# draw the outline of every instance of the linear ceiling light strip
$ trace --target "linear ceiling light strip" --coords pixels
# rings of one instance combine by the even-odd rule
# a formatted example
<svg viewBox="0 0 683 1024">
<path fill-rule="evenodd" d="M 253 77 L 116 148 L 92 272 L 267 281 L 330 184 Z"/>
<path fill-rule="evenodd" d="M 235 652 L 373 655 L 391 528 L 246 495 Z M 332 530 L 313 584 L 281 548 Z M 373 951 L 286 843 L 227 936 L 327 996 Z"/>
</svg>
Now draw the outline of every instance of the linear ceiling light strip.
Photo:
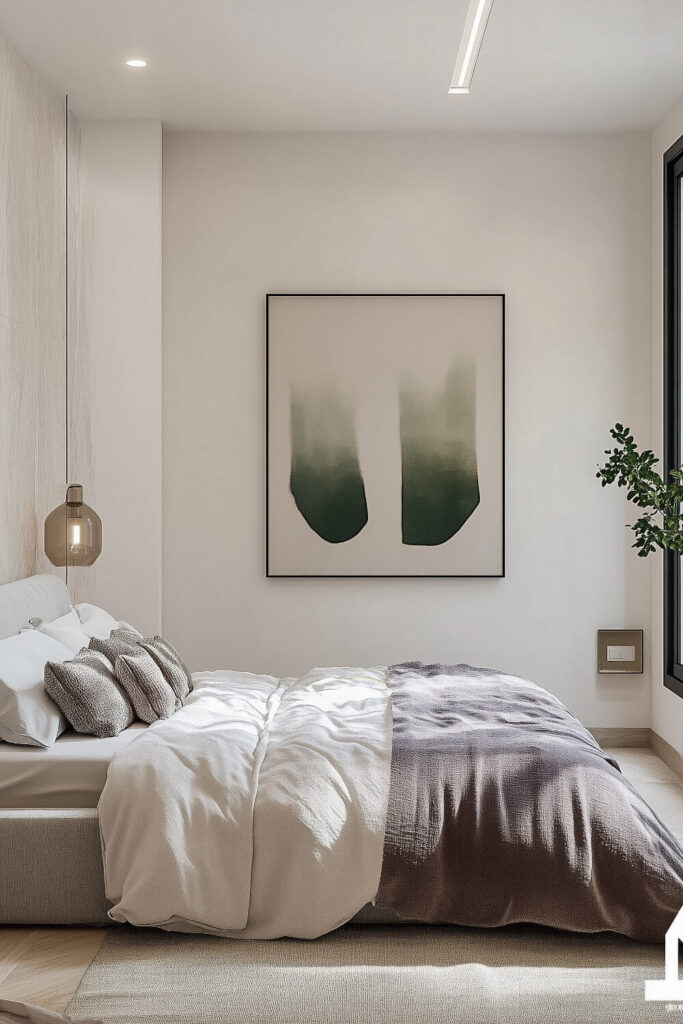
<svg viewBox="0 0 683 1024">
<path fill-rule="evenodd" d="M 449 93 L 454 94 L 468 94 L 493 3 L 493 0 L 471 0 L 466 19 L 462 38 L 454 70 Z"/>
</svg>

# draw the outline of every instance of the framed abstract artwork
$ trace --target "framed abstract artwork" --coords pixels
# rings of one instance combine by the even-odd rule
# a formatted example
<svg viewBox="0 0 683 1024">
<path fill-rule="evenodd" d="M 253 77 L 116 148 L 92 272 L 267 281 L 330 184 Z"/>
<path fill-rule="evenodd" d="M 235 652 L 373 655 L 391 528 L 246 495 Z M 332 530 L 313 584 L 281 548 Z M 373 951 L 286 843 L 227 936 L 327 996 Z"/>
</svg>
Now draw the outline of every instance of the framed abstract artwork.
<svg viewBox="0 0 683 1024">
<path fill-rule="evenodd" d="M 504 376 L 505 297 L 499 294 L 272 294 L 267 296 L 266 361 L 266 572 L 269 577 L 503 577 L 505 572 Z"/>
</svg>

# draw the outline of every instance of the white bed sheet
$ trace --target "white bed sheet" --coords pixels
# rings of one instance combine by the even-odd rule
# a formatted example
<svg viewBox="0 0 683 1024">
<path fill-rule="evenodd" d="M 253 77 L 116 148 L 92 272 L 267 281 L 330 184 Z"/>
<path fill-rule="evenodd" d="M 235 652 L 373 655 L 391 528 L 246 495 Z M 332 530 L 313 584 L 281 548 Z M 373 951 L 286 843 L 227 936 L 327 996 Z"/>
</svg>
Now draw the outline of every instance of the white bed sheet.
<svg viewBox="0 0 683 1024">
<path fill-rule="evenodd" d="M 108 766 L 114 754 L 125 748 L 148 727 L 143 722 L 137 722 L 115 737 L 101 738 L 81 735 L 69 730 L 61 735 L 50 748 L 22 746 L 0 742 L 0 808 L 47 808 L 70 807 L 88 808 L 96 807 L 106 780 Z"/>
</svg>

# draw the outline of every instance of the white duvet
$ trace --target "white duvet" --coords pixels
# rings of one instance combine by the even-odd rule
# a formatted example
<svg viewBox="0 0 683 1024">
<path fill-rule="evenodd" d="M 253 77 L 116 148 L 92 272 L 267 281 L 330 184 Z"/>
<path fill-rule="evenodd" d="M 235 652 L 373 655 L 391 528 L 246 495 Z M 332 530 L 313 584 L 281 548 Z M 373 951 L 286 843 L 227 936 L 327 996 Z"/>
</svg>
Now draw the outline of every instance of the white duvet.
<svg viewBox="0 0 683 1024">
<path fill-rule="evenodd" d="M 389 788 L 391 751 L 391 705 L 386 669 L 319 668 L 296 680 L 231 672 L 196 673 L 188 703 L 170 719 L 155 724 L 112 760 L 98 808 L 104 861 L 105 886 L 113 920 L 177 930 L 194 930 L 259 939 L 287 936 L 315 938 L 346 922 L 375 897 L 379 883 Z"/>
</svg>

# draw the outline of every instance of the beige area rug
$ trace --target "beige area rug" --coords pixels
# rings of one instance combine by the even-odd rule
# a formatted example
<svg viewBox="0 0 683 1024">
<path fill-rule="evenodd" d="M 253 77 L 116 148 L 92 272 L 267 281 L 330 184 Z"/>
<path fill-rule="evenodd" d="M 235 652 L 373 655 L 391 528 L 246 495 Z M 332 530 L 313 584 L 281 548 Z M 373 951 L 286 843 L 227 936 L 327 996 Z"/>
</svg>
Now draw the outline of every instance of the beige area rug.
<svg viewBox="0 0 683 1024">
<path fill-rule="evenodd" d="M 663 947 L 641 945 L 616 937 L 567 935 L 538 928 L 518 927 L 492 931 L 450 928 L 349 926 L 314 942 L 293 941 L 251 942 L 123 928 L 111 930 L 67 1010 L 69 1016 L 132 1024 L 349 1024 L 541 1024 L 626 1024 L 675 1019 L 663 1004 L 644 1003 L 644 980 L 663 976 Z"/>
</svg>

